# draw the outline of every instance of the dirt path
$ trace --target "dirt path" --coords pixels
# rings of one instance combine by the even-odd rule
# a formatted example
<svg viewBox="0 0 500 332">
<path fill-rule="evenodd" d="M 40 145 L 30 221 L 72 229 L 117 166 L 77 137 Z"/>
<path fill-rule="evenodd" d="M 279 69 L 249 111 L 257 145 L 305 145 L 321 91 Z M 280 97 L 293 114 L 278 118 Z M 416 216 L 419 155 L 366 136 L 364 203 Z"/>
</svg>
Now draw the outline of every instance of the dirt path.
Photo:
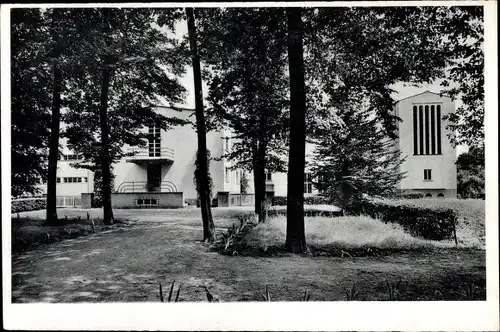
<svg viewBox="0 0 500 332">
<path fill-rule="evenodd" d="M 384 299 L 387 292 L 387 281 L 391 285 L 401 279 L 396 291 L 399 300 L 454 299 L 463 299 L 471 296 L 477 300 L 485 296 L 480 289 L 485 280 L 485 253 L 479 250 L 455 250 L 432 253 L 418 253 L 384 257 L 348 258 L 304 257 L 293 255 L 286 257 L 229 257 L 210 251 L 206 245 L 196 240 L 201 237 L 201 227 L 197 209 L 179 211 L 171 210 L 138 211 L 134 210 L 117 210 L 115 216 L 134 221 L 132 226 L 43 246 L 12 258 L 12 299 L 14 303 L 31 302 L 112 302 L 159 301 L 158 281 L 167 292 L 173 279 L 182 284 L 180 295 L 181 301 L 206 301 L 205 293 L 201 286 L 205 285 L 221 301 L 261 300 L 260 294 L 268 284 L 273 300 L 299 300 L 306 289 L 311 293 L 311 300 L 346 300 L 345 291 L 355 283 L 361 300 Z M 218 227 L 227 227 L 235 220 L 231 211 L 214 208 L 215 222 Z M 466 291 L 467 285 L 479 286 L 475 294 Z M 465 288 L 456 287 L 463 284 Z"/>
</svg>

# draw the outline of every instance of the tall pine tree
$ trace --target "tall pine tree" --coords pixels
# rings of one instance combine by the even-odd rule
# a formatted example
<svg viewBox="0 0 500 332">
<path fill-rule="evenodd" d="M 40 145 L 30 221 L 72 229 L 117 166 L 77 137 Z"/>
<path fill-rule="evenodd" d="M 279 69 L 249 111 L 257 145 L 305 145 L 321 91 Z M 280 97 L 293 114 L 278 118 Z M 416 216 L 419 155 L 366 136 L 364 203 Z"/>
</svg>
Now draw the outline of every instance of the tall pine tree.
<svg viewBox="0 0 500 332">
<path fill-rule="evenodd" d="M 331 198 L 335 204 L 345 209 L 359 201 L 363 194 L 373 195 L 390 196 L 397 193 L 397 185 L 404 175 L 399 170 L 400 165 L 404 160 L 397 148 L 396 141 L 388 137 L 382 129 L 380 122 L 373 112 L 369 112 L 360 105 L 347 105 L 322 123 L 317 125 L 316 130 L 315 148 L 311 165 L 311 169 L 318 189 L 325 195 Z"/>
</svg>

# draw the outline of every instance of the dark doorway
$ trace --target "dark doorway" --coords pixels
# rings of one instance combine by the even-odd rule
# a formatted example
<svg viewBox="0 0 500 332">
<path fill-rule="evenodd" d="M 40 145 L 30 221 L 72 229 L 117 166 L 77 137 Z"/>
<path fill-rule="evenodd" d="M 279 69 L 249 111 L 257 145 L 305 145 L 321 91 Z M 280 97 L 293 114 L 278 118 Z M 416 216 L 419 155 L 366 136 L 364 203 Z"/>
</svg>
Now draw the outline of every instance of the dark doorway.
<svg viewBox="0 0 500 332">
<path fill-rule="evenodd" d="M 147 167 L 147 190 L 150 191 L 160 191 L 161 187 L 161 164 L 148 164 Z"/>
</svg>

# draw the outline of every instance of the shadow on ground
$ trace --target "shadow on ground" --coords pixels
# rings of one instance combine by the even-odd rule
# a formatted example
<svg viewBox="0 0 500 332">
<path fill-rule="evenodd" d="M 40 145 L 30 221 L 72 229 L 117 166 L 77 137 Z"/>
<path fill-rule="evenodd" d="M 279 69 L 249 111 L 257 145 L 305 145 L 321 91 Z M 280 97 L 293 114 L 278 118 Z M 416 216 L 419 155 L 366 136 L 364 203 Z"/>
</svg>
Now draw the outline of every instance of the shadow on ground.
<svg viewBox="0 0 500 332">
<path fill-rule="evenodd" d="M 199 241 L 202 235 L 201 220 L 197 209 L 177 210 L 115 210 L 115 216 L 133 223 L 133 227 L 116 229 L 42 246 L 22 254 L 14 255 L 12 259 L 12 301 L 16 303 L 39 302 L 159 302 L 158 282 L 167 293 L 172 281 L 181 284 L 180 301 L 206 301 L 205 285 L 219 301 L 262 301 L 262 295 L 267 284 L 274 300 L 299 301 L 306 289 L 312 300 L 331 301 L 346 300 L 346 293 L 354 285 L 358 293 L 357 300 L 450 300 L 485 299 L 485 251 L 468 251 L 449 253 L 410 253 L 379 257 L 304 257 L 296 255 L 287 255 L 283 257 L 255 257 L 225 256 L 212 251 L 207 245 Z M 214 209 L 215 223 L 220 231 L 239 221 L 235 217 L 241 210 Z"/>
</svg>

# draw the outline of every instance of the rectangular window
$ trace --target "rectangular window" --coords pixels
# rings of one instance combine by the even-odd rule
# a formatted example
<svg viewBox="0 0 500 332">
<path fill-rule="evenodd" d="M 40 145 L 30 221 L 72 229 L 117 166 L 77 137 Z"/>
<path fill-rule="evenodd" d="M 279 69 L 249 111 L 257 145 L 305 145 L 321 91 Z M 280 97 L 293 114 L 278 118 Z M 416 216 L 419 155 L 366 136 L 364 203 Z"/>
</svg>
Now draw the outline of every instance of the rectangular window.
<svg viewBox="0 0 500 332">
<path fill-rule="evenodd" d="M 230 138 L 228 137 L 226 137 L 224 141 L 225 141 L 225 151 L 229 151 L 230 149 Z"/>
<path fill-rule="evenodd" d="M 160 130 L 161 130 L 160 126 L 158 124 L 154 124 L 148 127 L 148 141 L 149 157 L 160 157 L 161 155 L 161 134 Z"/>
<path fill-rule="evenodd" d="M 57 177 L 56 180 L 57 183 L 61 183 L 61 178 L 59 177 Z"/>
<path fill-rule="evenodd" d="M 423 119 L 423 106 L 419 106 L 419 144 L 419 153 L 420 155 L 424 154 L 424 138 Z"/>
<path fill-rule="evenodd" d="M 418 114 L 417 106 L 413 106 L 413 130 L 414 148 L 414 155 L 417 155 L 418 153 L 418 125 L 417 112 Z"/>
<path fill-rule="evenodd" d="M 311 173 L 305 173 L 304 176 L 304 193 L 312 193 L 312 177 Z"/>
<path fill-rule="evenodd" d="M 78 177 L 78 182 L 81 183 L 82 181 L 82 177 Z"/>
<path fill-rule="evenodd" d="M 433 180 L 432 179 L 431 169 L 424 169 L 424 180 L 431 181 L 429 180 Z"/>
<path fill-rule="evenodd" d="M 431 154 L 434 155 L 436 154 L 436 142 L 435 123 L 435 106 L 433 105 L 431 105 L 431 111 L 430 115 L 431 121 Z"/>
<path fill-rule="evenodd" d="M 437 154 L 441 154 L 441 106 L 439 105 L 437 105 L 437 134 L 436 132 L 437 138 Z"/>
<path fill-rule="evenodd" d="M 66 177 L 63 178 L 64 182 L 64 183 L 68 183 L 68 178 Z"/>
<path fill-rule="evenodd" d="M 429 145 L 429 107 L 427 104 L 425 107 L 425 154 L 430 154 Z"/>
<path fill-rule="evenodd" d="M 227 166 L 225 169 L 225 181 L 226 183 L 230 183 L 230 170 Z"/>
<path fill-rule="evenodd" d="M 267 174 L 266 172 L 266 180 L 268 181 L 272 181 L 272 173 L 268 172 Z"/>
<path fill-rule="evenodd" d="M 88 177 L 84 177 L 83 180 L 84 178 L 84 182 L 88 182 Z"/>
</svg>

